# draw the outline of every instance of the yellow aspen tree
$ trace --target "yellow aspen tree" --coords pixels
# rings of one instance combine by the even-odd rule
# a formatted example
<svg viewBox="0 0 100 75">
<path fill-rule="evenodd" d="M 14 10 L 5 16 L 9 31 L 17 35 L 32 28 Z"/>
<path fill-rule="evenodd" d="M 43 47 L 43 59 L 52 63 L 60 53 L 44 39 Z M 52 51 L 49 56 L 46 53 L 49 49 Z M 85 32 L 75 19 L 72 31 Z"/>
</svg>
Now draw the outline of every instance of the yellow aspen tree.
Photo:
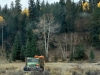
<svg viewBox="0 0 100 75">
<path fill-rule="evenodd" d="M 99 7 L 100 9 L 100 1 L 97 5 L 97 7 Z"/>
<path fill-rule="evenodd" d="M 3 49 L 3 22 L 4 20 L 2 16 L 0 16 L 0 22 L 2 26 L 2 51 Z"/>
<path fill-rule="evenodd" d="M 82 3 L 83 12 L 84 11 L 89 10 L 89 3 L 87 2 L 86 2 Z"/>
<path fill-rule="evenodd" d="M 25 14 L 28 16 L 29 16 L 29 10 L 26 8 L 20 13 Z"/>
<path fill-rule="evenodd" d="M 2 20 L 4 20 L 2 16 L 0 16 L 0 23 L 4 21 Z"/>
</svg>

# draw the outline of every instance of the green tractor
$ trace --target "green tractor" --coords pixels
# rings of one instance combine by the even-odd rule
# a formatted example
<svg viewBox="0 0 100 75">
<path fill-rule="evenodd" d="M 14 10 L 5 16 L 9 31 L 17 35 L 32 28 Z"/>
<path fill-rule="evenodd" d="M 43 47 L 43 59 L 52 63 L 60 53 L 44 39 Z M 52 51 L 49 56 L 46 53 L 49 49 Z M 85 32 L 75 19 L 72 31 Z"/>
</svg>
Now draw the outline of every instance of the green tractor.
<svg viewBox="0 0 100 75">
<path fill-rule="evenodd" d="M 39 56 L 37 57 L 26 57 L 25 60 L 26 64 L 24 68 L 24 71 L 44 71 L 44 60 L 43 56 Z"/>
</svg>

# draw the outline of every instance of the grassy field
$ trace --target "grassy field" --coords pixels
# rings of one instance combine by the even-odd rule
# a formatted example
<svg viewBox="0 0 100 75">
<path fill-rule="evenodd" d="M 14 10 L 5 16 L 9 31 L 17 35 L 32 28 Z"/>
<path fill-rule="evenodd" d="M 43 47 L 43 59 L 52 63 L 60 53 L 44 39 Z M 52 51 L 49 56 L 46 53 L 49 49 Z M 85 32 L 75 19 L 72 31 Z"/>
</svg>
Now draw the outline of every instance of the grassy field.
<svg viewBox="0 0 100 75">
<path fill-rule="evenodd" d="M 54 71 L 60 73 L 57 75 L 73 75 L 73 72 L 76 72 L 80 74 L 78 75 L 86 75 L 84 74 L 89 71 L 93 71 L 97 72 L 95 71 L 100 70 L 100 65 L 99 67 L 97 63 L 48 63 L 46 64 L 46 68 L 47 70 L 47 66 L 50 70 L 52 71 L 50 71 L 52 75 L 56 75 L 52 73 L 54 73 Z"/>
<path fill-rule="evenodd" d="M 87 72 L 91 73 L 92 70 L 92 73 L 96 72 L 95 73 L 99 72 L 99 74 L 97 74 L 95 75 L 100 75 L 100 64 L 99 66 L 98 63 L 45 63 L 45 71 L 43 72 L 50 72 L 48 73 L 42 73 L 44 74 L 41 73 L 38 75 L 90 75 L 88 74 L 85 73 L 89 73 Z M 23 71 L 23 66 L 24 68 L 25 64 L 24 62 L 9 63 L 5 62 L 7 63 L 1 63 L 0 66 L 0 75 L 35 75 L 37 75 L 32 73 L 32 74 L 30 72 L 26 73 Z M 92 75 L 94 75 L 94 74 L 89 74 Z M 75 73 L 77 74 L 74 74 Z"/>
</svg>

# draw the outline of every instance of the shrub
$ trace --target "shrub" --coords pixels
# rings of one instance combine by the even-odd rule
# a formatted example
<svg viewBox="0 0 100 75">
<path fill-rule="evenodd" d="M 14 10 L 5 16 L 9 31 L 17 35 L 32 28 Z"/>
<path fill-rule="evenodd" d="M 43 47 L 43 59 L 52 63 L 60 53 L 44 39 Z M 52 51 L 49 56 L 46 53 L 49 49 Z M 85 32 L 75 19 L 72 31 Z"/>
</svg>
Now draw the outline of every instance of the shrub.
<svg viewBox="0 0 100 75">
<path fill-rule="evenodd" d="M 6 75 L 24 75 L 24 72 L 23 71 L 20 71 L 16 72 L 10 72 Z"/>
<path fill-rule="evenodd" d="M 100 75 L 100 70 L 94 70 L 96 71 L 88 70 L 90 71 L 86 72 L 86 75 Z"/>
<path fill-rule="evenodd" d="M 56 54 L 54 57 L 54 61 L 57 62 L 58 60 L 58 58 Z"/>
<path fill-rule="evenodd" d="M 76 49 L 74 56 L 74 57 L 76 60 L 80 60 L 84 59 L 84 58 L 86 54 L 85 55 L 85 50 L 83 45 L 79 45 Z"/>
<path fill-rule="evenodd" d="M 50 75 L 62 75 L 62 70 L 59 68 L 55 68 L 50 71 Z"/>
<path fill-rule="evenodd" d="M 94 51 L 92 49 L 90 52 L 90 61 L 93 62 L 94 62 L 95 56 Z"/>
</svg>

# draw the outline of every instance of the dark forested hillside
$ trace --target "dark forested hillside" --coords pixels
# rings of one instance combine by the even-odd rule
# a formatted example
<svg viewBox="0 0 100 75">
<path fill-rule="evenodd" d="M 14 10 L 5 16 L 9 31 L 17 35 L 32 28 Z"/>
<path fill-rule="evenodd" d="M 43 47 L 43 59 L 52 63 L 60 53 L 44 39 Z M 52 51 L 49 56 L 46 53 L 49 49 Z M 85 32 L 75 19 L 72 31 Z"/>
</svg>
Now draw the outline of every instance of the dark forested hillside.
<svg viewBox="0 0 100 75">
<path fill-rule="evenodd" d="M 66 57 L 70 58 L 71 61 L 75 59 L 76 60 L 88 59 L 86 52 L 86 49 L 87 45 L 92 47 L 96 49 L 100 49 L 100 2 L 97 0 L 93 1 L 89 0 L 89 2 L 80 0 L 79 3 L 75 3 L 70 0 L 59 0 L 59 2 L 57 2 L 50 4 L 49 3 L 44 1 L 44 0 L 41 3 L 40 0 L 36 0 L 36 2 L 33 1 L 35 0 L 29 0 L 28 7 L 23 10 L 22 9 L 21 5 L 20 0 L 15 0 L 15 5 L 12 1 L 9 9 L 7 4 L 3 7 L 0 6 L 0 44 L 2 47 L 1 51 L 5 50 L 6 54 L 6 56 L 8 59 L 17 60 L 24 60 L 24 57 L 29 56 L 40 55 L 44 55 L 47 59 L 51 56 L 50 55 L 49 53 L 54 51 L 56 52 L 54 55 L 54 59 L 57 60 L 57 58 L 61 58 L 65 61 Z M 59 54 L 57 50 L 59 50 L 60 53 L 62 53 L 62 55 L 58 56 Z M 91 50 L 92 52 L 93 55 L 93 50 Z M 93 56 L 91 55 L 90 59 Z M 94 59 L 95 58 L 91 59 L 93 61 Z"/>
</svg>

